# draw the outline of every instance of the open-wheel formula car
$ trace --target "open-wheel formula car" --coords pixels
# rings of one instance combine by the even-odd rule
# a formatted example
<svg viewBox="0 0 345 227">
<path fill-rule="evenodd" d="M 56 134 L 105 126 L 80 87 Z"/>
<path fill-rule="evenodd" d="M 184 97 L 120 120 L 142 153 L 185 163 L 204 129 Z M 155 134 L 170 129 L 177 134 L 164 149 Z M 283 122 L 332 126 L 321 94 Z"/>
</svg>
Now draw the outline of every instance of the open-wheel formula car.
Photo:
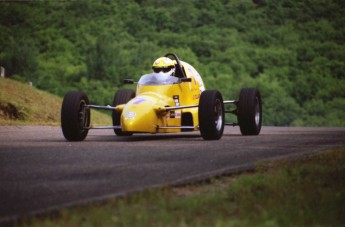
<svg viewBox="0 0 345 227">
<path fill-rule="evenodd" d="M 64 137 L 70 141 L 81 141 L 85 139 L 90 129 L 113 129 L 117 136 L 130 136 L 134 133 L 172 133 L 194 131 L 199 130 L 203 140 L 218 140 L 223 136 L 224 125 L 240 126 L 241 135 L 258 135 L 261 129 L 262 119 L 262 108 L 260 92 L 254 88 L 245 88 L 241 89 L 238 100 L 224 100 L 220 92 L 216 90 L 205 90 L 204 84 L 200 75 L 190 64 L 182 61 L 173 53 L 168 53 L 163 57 L 156 60 L 153 65 L 154 72 L 144 75 L 136 82 L 130 78 L 123 81 L 130 84 L 137 83 L 136 93 L 130 89 L 119 89 L 114 96 L 113 104 L 107 106 L 91 105 L 86 94 L 78 91 L 68 92 L 64 97 L 61 110 L 61 124 Z M 90 121 L 90 108 L 99 109 L 104 109 L 112 111 L 112 126 L 91 126 Z M 226 124 L 224 114 L 229 113 L 236 115 L 238 122 Z M 231 111 L 225 111 L 224 105 L 232 105 L 236 108 Z"/>
</svg>

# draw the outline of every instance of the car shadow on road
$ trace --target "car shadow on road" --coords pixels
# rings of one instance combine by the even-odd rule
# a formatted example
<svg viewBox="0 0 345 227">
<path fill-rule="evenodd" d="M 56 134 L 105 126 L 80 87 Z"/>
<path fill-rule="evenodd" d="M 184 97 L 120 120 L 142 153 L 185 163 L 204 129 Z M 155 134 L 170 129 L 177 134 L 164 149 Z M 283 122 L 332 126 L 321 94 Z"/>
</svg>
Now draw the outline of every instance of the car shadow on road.
<svg viewBox="0 0 345 227">
<path fill-rule="evenodd" d="M 204 141 L 200 134 L 201 133 L 190 132 L 192 133 L 182 133 L 160 134 L 135 134 L 131 136 L 127 136 L 105 135 L 89 135 L 86 139 L 86 141 L 103 141 L 134 142 L 148 141 L 163 140 L 180 140 L 187 141 L 185 140 L 198 141 Z M 239 134 L 223 134 L 223 137 L 237 137 L 242 136 Z"/>
<path fill-rule="evenodd" d="M 198 134 L 135 134 L 137 135 L 129 136 L 117 136 L 115 135 L 111 136 L 107 135 L 103 136 L 99 135 L 91 135 L 86 138 L 87 141 L 105 141 L 124 142 L 138 142 L 145 141 L 166 140 L 179 140 L 184 139 L 182 140 L 189 139 L 198 140 L 202 140 L 202 137 Z"/>
<path fill-rule="evenodd" d="M 141 134 L 135 134 L 131 136 L 117 136 L 113 133 L 112 135 L 108 133 L 102 134 L 99 133 L 95 134 L 90 134 L 86 137 L 84 141 L 78 141 L 75 143 L 82 142 L 130 142 L 153 141 L 170 140 L 183 141 L 204 141 L 199 132 L 188 132 L 184 133 L 154 134 L 143 133 Z M 38 140 L 41 142 L 72 142 L 68 141 L 61 135 L 61 139 L 55 140 L 46 141 Z M 223 138 L 233 137 L 233 138 L 242 136 L 239 134 L 230 133 L 228 134 L 223 134 Z"/>
</svg>

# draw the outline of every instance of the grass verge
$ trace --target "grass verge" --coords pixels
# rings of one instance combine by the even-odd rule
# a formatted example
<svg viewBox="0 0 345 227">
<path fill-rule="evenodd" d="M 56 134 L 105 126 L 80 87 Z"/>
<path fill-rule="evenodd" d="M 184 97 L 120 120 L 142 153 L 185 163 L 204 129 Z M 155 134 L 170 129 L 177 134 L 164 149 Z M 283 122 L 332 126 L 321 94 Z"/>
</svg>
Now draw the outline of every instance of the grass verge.
<svg viewBox="0 0 345 227">
<path fill-rule="evenodd" d="M 60 115 L 62 100 L 62 98 L 53 95 L 17 81 L 9 79 L 0 78 L 0 125 L 45 125 L 60 126 Z M 101 112 L 92 110 L 91 114 L 92 116 L 92 125 L 112 125 L 110 116 Z"/>
<path fill-rule="evenodd" d="M 296 160 L 268 162 L 263 162 L 257 165 L 256 172 L 214 179 L 210 182 L 180 187 L 172 187 L 148 190 L 119 198 L 115 198 L 104 203 L 60 210 L 57 215 L 18 221 L 17 226 L 345 226 L 345 147 L 325 153 Z"/>
</svg>

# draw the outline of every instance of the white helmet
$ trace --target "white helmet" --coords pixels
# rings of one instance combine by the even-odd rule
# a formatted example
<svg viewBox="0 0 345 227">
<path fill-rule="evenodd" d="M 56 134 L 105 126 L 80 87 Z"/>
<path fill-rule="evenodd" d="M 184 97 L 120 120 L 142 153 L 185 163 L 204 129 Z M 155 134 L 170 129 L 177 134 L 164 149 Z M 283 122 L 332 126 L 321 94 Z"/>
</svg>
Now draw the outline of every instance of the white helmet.
<svg viewBox="0 0 345 227">
<path fill-rule="evenodd" d="M 174 61 L 167 57 L 160 57 L 153 63 L 152 68 L 155 73 L 160 73 L 160 72 L 168 74 L 172 76 L 174 75 L 175 71 L 175 63 Z"/>
</svg>

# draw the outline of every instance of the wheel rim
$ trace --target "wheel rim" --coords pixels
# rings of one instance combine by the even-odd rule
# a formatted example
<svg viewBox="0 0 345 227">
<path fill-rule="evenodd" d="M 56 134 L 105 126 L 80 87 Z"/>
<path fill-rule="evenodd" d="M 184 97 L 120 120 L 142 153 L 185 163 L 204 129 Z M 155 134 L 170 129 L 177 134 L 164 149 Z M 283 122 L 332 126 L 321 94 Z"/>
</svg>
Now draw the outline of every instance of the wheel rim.
<svg viewBox="0 0 345 227">
<path fill-rule="evenodd" d="M 219 99 L 217 99 L 215 105 L 215 123 L 217 131 L 220 131 L 222 127 L 223 121 L 222 111 L 222 107 L 221 103 Z"/>
<path fill-rule="evenodd" d="M 255 113 L 255 123 L 258 127 L 260 123 L 261 114 L 260 113 L 260 107 L 258 97 L 256 97 Z"/>
<path fill-rule="evenodd" d="M 80 103 L 78 113 L 79 124 L 79 128 L 83 131 L 88 125 L 88 111 L 86 107 L 86 103 L 83 99 Z"/>
</svg>

